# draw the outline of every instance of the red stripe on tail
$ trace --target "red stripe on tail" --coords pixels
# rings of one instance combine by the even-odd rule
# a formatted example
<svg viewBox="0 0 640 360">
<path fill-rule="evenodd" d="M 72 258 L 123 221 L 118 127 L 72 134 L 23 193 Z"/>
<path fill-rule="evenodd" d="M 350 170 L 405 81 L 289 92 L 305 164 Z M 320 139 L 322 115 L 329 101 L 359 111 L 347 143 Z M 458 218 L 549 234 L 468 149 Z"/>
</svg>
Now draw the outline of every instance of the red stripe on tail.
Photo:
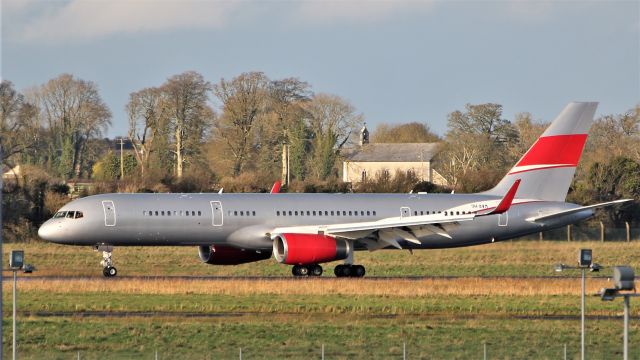
<svg viewBox="0 0 640 360">
<path fill-rule="evenodd" d="M 587 134 L 571 134 L 567 135 L 560 135 L 541 137 L 536 142 L 531 148 L 515 166 L 542 165 L 562 165 L 570 165 L 577 166 L 582 153 L 583 148 L 587 138 Z"/>
</svg>

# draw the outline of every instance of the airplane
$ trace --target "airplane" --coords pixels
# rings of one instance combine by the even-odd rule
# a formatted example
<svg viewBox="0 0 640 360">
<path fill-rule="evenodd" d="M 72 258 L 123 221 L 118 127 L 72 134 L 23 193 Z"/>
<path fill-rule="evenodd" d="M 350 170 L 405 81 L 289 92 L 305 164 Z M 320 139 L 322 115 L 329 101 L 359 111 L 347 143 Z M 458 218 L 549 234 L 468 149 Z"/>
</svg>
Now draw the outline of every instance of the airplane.
<svg viewBox="0 0 640 360">
<path fill-rule="evenodd" d="M 333 269 L 336 277 L 361 277 L 365 275 L 366 267 L 354 263 L 354 253 L 361 250 L 398 249 L 410 250 L 461 247 L 502 241 L 561 227 L 581 221 L 594 215 L 594 209 L 630 201 L 626 199 L 585 206 L 564 202 L 584 147 L 597 105 L 593 102 L 574 102 L 568 104 L 531 147 L 495 187 L 487 191 L 474 194 L 325 194 L 279 193 L 279 183 L 267 194 L 245 193 L 155 194 L 139 194 L 119 193 L 95 195 L 75 200 L 65 205 L 39 228 L 38 233 L 42 239 L 59 244 L 92 246 L 102 253 L 103 276 L 111 277 L 117 274 L 112 255 L 114 246 L 198 246 L 200 260 L 209 265 L 233 265 L 264 260 L 273 256 L 277 262 L 292 266 L 293 276 L 320 276 L 323 272 L 322 263 L 345 260 Z"/>
</svg>

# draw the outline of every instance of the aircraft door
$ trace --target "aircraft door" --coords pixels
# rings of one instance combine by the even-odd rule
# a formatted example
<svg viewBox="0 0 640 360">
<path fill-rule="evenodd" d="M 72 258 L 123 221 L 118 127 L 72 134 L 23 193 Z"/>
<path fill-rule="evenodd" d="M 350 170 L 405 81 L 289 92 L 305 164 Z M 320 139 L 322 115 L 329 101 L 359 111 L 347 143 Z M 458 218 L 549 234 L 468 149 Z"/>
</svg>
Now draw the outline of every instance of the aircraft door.
<svg viewBox="0 0 640 360">
<path fill-rule="evenodd" d="M 104 212 L 105 226 L 115 226 L 116 224 L 116 212 L 115 207 L 113 201 L 102 201 L 103 208 Z"/>
<path fill-rule="evenodd" d="M 507 226 L 508 224 L 508 212 L 504 212 L 504 213 L 499 214 L 498 223 L 499 226 Z"/>
<path fill-rule="evenodd" d="M 411 215 L 411 211 L 409 207 L 401 207 L 400 210 L 401 214 L 401 218 L 407 217 Z"/>
<path fill-rule="evenodd" d="M 212 214 L 212 225 L 215 226 L 222 226 L 223 224 L 223 212 L 222 205 L 220 201 L 211 201 L 210 204 L 211 204 Z"/>
</svg>

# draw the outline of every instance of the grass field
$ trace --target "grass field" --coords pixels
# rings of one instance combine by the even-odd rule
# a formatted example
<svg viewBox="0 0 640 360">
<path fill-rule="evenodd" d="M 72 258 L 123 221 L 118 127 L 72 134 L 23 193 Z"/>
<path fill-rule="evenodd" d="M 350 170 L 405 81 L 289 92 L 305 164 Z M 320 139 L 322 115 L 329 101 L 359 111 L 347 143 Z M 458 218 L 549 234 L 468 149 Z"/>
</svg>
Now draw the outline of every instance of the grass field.
<svg viewBox="0 0 640 360">
<path fill-rule="evenodd" d="M 61 281 L 54 279 L 34 279 L 19 281 L 19 356 L 26 359 L 72 359 L 80 352 L 82 359 L 154 359 L 156 349 L 161 359 L 237 359 L 241 347 L 244 359 L 319 358 L 323 343 L 326 359 L 370 359 L 402 358 L 402 343 L 406 343 L 409 358 L 436 359 L 482 359 L 483 343 L 487 344 L 489 359 L 562 359 L 563 345 L 567 344 L 569 358 L 579 358 L 579 279 L 554 274 L 552 264 L 558 262 L 575 263 L 579 247 L 593 248 L 595 260 L 603 265 L 626 264 L 640 268 L 640 243 L 576 243 L 536 242 L 508 242 L 468 248 L 413 252 L 389 251 L 357 254 L 357 259 L 372 275 L 455 275 L 461 278 L 391 279 L 330 279 L 297 279 L 267 278 L 258 280 L 242 279 L 125 278 L 103 279 L 99 265 L 100 255 L 88 249 L 36 243 L 18 246 L 26 251 L 26 260 L 39 268 L 35 275 L 90 275 L 94 278 Z M 289 275 L 289 268 L 275 264 L 273 260 L 235 267 L 219 267 L 200 264 L 195 248 L 117 248 L 114 252 L 120 275 Z M 587 351 L 591 359 L 620 358 L 622 331 L 622 301 L 602 302 L 598 297 L 588 296 Z M 3 289 L 3 339 L 5 357 L 11 352 L 11 286 L 6 282 Z M 632 300 L 631 358 L 640 358 L 640 321 L 637 301 Z M 588 292 L 592 294 L 602 287 L 610 285 L 605 278 L 588 280 Z M 513 280 L 507 276 L 539 276 Z M 5 257 L 9 250 L 17 247 L 9 245 L 4 247 Z"/>
</svg>

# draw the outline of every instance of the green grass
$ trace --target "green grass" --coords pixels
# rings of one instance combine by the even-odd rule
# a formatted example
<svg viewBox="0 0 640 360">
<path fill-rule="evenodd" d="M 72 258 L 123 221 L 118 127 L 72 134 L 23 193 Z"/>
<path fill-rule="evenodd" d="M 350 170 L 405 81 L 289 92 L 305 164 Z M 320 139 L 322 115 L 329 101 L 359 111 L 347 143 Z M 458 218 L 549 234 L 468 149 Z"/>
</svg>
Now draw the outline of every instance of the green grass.
<svg viewBox="0 0 640 360">
<path fill-rule="evenodd" d="M 401 316 L 390 319 L 348 315 L 336 316 L 249 316 L 208 319 L 149 319 L 139 318 L 125 319 L 37 318 L 25 319 L 20 324 L 20 356 L 26 359 L 73 359 L 79 350 L 83 359 L 113 358 L 122 359 L 153 358 L 156 349 L 162 359 L 186 358 L 193 359 L 229 359 L 238 357 L 239 348 L 243 347 L 243 356 L 248 359 L 296 359 L 319 358 L 321 345 L 325 343 L 325 356 L 330 359 L 358 358 L 365 359 L 401 358 L 403 341 L 407 343 L 409 358 L 450 359 L 482 358 L 482 343 L 487 343 L 489 359 L 561 359 L 563 345 L 567 343 L 569 358 L 576 358 L 579 351 L 579 321 L 497 319 L 453 319 L 428 316 Z M 591 359 L 619 358 L 621 349 L 621 322 L 612 320 L 593 320 L 588 323 L 587 351 Z M 640 352 L 640 342 L 631 337 L 631 355 Z M 634 337 L 639 328 L 634 325 Z M 5 332 L 5 345 L 9 339 Z"/>
<path fill-rule="evenodd" d="M 19 355 L 21 359 L 72 359 L 80 352 L 82 359 L 153 359 L 156 349 L 161 359 L 237 359 L 240 346 L 246 359 L 299 359 L 320 358 L 320 346 L 324 344 L 327 359 L 398 359 L 402 357 L 402 343 L 406 341 L 409 359 L 482 359 L 482 345 L 486 342 L 490 359 L 557 359 L 562 357 L 563 345 L 567 343 L 569 359 L 579 359 L 579 297 L 571 295 L 437 295 L 402 296 L 391 290 L 385 295 L 360 295 L 356 293 L 284 294 L 254 293 L 208 294 L 180 290 L 173 294 L 149 294 L 142 279 L 139 290 L 100 291 L 43 289 L 41 285 L 19 288 Z M 500 275 L 553 275 L 552 264 L 556 262 L 573 263 L 579 247 L 592 247 L 597 261 L 603 264 L 629 264 L 638 268 L 640 261 L 640 243 L 579 243 L 520 241 L 457 249 L 416 251 L 413 256 L 403 251 L 386 251 L 357 254 L 358 262 L 366 265 L 370 275 Z M 235 267 L 208 266 L 199 262 L 196 248 L 116 248 L 115 255 L 121 275 L 289 275 L 289 268 L 271 260 Z M 96 279 L 81 280 L 76 286 L 102 281 L 99 264 L 100 256 L 89 249 L 37 243 L 4 246 L 5 258 L 11 248 L 24 248 L 27 260 L 38 267 L 37 275 L 94 275 Z M 588 315 L 606 315 L 614 318 L 589 318 L 587 322 L 587 350 L 590 359 L 619 358 L 622 350 L 622 301 L 604 302 L 595 297 L 587 297 Z M 4 284 L 3 355 L 9 357 L 11 350 L 11 287 Z M 638 302 L 632 299 L 631 358 L 640 358 L 640 328 Z M 113 313 L 121 317 L 80 316 L 91 312 Z M 379 286 L 399 286 L 396 280 L 377 280 Z M 338 284 L 355 287 L 359 280 L 345 279 Z M 166 282 L 189 290 L 187 281 Z M 49 316 L 56 312 L 70 313 L 75 315 Z M 469 280 L 462 279 L 450 286 L 459 286 Z M 301 280 L 323 284 L 327 281 Z M 137 312 L 153 314 L 147 318 Z M 407 286 L 421 283 L 408 281 Z"/>
</svg>

